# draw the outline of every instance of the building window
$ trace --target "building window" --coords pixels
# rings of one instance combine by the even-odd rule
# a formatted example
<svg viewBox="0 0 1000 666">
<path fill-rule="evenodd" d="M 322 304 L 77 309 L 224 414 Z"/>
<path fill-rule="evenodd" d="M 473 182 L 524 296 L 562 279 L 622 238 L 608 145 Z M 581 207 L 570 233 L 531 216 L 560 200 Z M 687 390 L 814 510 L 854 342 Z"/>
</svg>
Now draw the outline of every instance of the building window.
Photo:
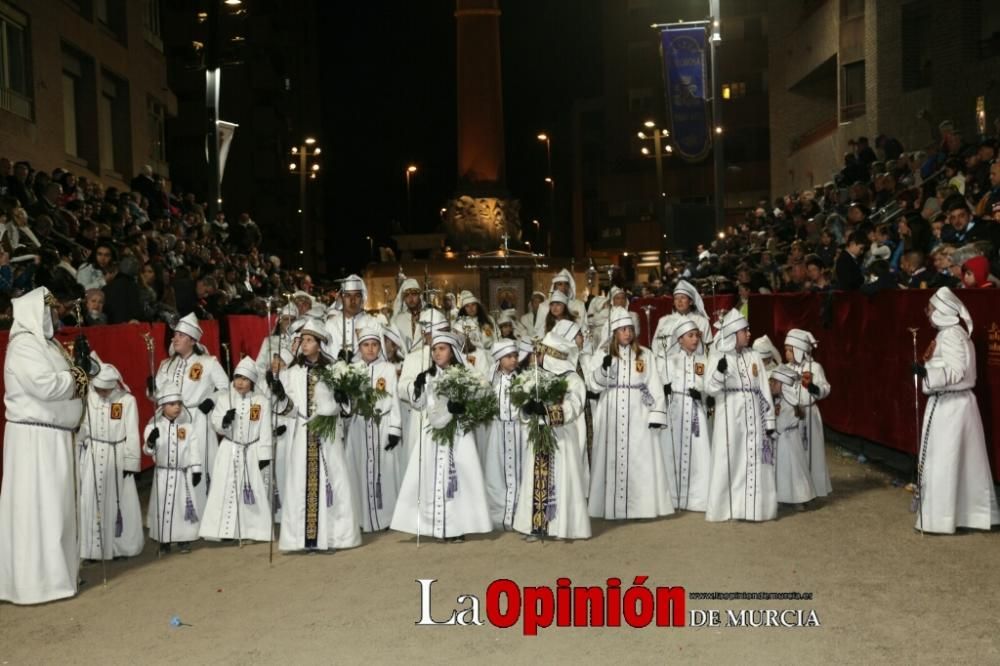
<svg viewBox="0 0 1000 666">
<path fill-rule="evenodd" d="M 865 60 L 847 64 L 842 67 L 841 98 L 841 122 L 845 122 L 865 114 Z"/>
<path fill-rule="evenodd" d="M 160 5 L 159 0 L 143 0 L 143 32 L 145 41 L 158 50 L 163 51 L 163 45 L 161 31 L 161 22 Z"/>
<path fill-rule="evenodd" d="M 987 58 L 1000 55 L 1000 3 L 989 0 L 984 0 L 980 3 L 981 13 L 979 22 L 980 28 L 980 58 Z"/>
<path fill-rule="evenodd" d="M 101 169 L 120 175 L 130 173 L 131 135 L 129 117 L 129 100 L 128 83 L 106 72 L 102 72 L 100 96 L 98 102 L 98 124 L 99 158 Z"/>
<path fill-rule="evenodd" d="M 11 9 L 4 3 L 0 1 L 0 109 L 7 111 L 26 119 L 32 119 L 32 95 L 29 72 L 29 52 L 27 42 L 27 17 L 16 10 Z"/>
<path fill-rule="evenodd" d="M 728 100 L 741 98 L 746 96 L 746 83 L 743 82 L 722 83 L 722 95 L 723 99 Z"/>
<path fill-rule="evenodd" d="M 901 22 L 902 68 L 902 87 L 904 91 L 915 90 L 929 86 L 931 82 L 931 71 L 930 48 L 935 38 L 934 27 L 931 21 L 930 2 L 926 0 L 917 0 L 903 5 Z"/>
<path fill-rule="evenodd" d="M 164 105 L 154 98 L 147 98 L 147 130 L 149 145 L 147 153 L 150 160 L 155 163 L 166 163 L 165 144 L 165 119 L 166 115 Z"/>
<path fill-rule="evenodd" d="M 95 22 L 111 33 L 118 42 L 126 43 L 126 28 L 127 24 L 125 4 L 123 0 L 93 0 L 93 10 Z"/>
<path fill-rule="evenodd" d="M 83 72 L 83 66 L 80 59 L 74 53 L 63 51 L 61 84 L 64 136 L 64 147 L 66 154 L 80 159 L 81 155 L 79 140 L 81 133 L 81 100 Z"/>
</svg>

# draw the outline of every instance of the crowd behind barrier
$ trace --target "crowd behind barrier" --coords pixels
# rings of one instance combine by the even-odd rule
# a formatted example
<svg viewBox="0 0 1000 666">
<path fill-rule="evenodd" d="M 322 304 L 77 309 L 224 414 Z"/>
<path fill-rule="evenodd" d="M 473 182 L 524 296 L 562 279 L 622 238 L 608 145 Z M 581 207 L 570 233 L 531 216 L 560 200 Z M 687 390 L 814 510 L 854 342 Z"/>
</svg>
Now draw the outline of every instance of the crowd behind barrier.
<svg viewBox="0 0 1000 666">
<path fill-rule="evenodd" d="M 812 331 L 820 342 L 814 357 L 824 368 L 834 390 L 821 406 L 825 424 L 840 432 L 861 437 L 912 455 L 919 449 L 914 412 L 911 327 L 918 328 L 917 351 L 921 356 L 935 334 L 924 312 L 929 295 L 928 291 L 899 291 L 866 296 L 859 293 L 833 292 L 818 294 L 752 295 L 747 309 L 753 338 L 767 334 L 780 349 L 786 332 L 794 326 Z M 1000 480 L 1000 409 L 992 409 L 1000 400 L 1000 290 L 964 290 L 958 293 L 973 316 L 978 379 L 975 393 L 982 413 L 994 479 Z M 166 357 L 170 334 L 163 323 L 87 327 L 86 332 L 92 349 L 103 359 L 117 366 L 138 400 L 141 424 L 151 418 L 153 407 L 143 394 L 150 367 L 143 334 L 153 337 L 155 364 Z M 243 355 L 255 357 L 267 332 L 267 319 L 250 315 L 233 315 L 221 320 L 202 320 L 203 343 L 211 353 L 219 355 L 224 341 L 229 349 L 229 368 L 235 367 Z M 629 307 L 640 315 L 641 342 L 648 346 L 650 333 L 661 316 L 672 311 L 672 297 L 637 299 Z M 704 305 L 710 313 L 731 308 L 735 303 L 734 295 L 706 296 Z M 80 329 L 63 328 L 56 336 L 63 344 L 70 344 Z M 9 333 L 0 332 L 0 356 L 5 354 Z M 927 397 L 920 393 L 921 418 Z M 0 430 L 4 424 L 4 414 L 0 410 Z M 649 305 L 648 324 L 643 307 Z M 151 463 L 144 457 L 144 469 Z"/>
</svg>

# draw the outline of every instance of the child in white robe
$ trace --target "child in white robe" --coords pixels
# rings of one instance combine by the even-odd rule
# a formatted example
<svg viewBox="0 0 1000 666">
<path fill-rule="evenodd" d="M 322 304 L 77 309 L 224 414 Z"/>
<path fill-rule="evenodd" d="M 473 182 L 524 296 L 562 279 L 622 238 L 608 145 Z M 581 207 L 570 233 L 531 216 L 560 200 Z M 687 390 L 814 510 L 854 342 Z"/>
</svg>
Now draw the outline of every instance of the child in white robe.
<svg viewBox="0 0 1000 666">
<path fill-rule="evenodd" d="M 143 451 L 154 458 L 156 466 L 147 515 L 150 539 L 160 542 L 160 552 L 170 552 L 172 543 L 177 543 L 182 554 L 190 552 L 190 543 L 199 537 L 200 518 L 205 493 L 197 491 L 203 477 L 204 446 L 201 436 L 205 429 L 200 412 L 187 409 L 184 405 L 180 386 L 171 380 L 158 384 L 157 411 L 145 428 Z"/>
<path fill-rule="evenodd" d="M 487 431 L 487 441 L 483 466 L 491 517 L 495 530 L 513 531 L 525 456 L 528 455 L 526 434 L 518 410 L 511 402 L 511 388 L 517 374 L 518 350 L 516 341 L 502 337 L 496 341 L 491 350 L 495 362 L 491 374 L 491 381 L 500 411 Z"/>
<path fill-rule="evenodd" d="M 776 490 L 778 503 L 794 504 L 798 510 L 804 509 L 804 505 L 816 496 L 806 457 L 801 434 L 801 421 L 805 416 L 798 402 L 798 393 L 797 388 L 801 379 L 798 373 L 791 367 L 783 365 L 775 368 L 770 374 L 770 389 L 774 400 L 776 420 L 776 441 L 773 445 L 776 449 Z"/>
<path fill-rule="evenodd" d="M 759 355 L 751 349 L 749 324 L 738 310 L 732 309 L 723 318 L 713 351 L 714 367 L 706 384 L 706 392 L 716 398 L 711 476 L 706 520 L 712 522 L 729 520 L 766 521 L 777 517 L 777 505 L 773 449 L 768 444 L 774 433 L 775 424 L 767 372 Z"/>
<path fill-rule="evenodd" d="M 661 431 L 661 444 L 664 450 L 663 459 L 671 478 L 672 499 L 676 508 L 693 511 L 705 511 L 707 504 L 711 465 L 711 443 L 709 423 L 705 406 L 705 379 L 708 363 L 701 340 L 701 331 L 697 322 L 686 317 L 678 320 L 671 335 L 674 347 L 665 354 L 664 394 L 667 400 L 668 428 Z"/>
<path fill-rule="evenodd" d="M 80 557 L 92 560 L 132 557 L 141 553 L 145 540 L 140 503 L 133 476 L 140 471 L 141 457 L 137 404 L 117 369 L 111 364 L 102 362 L 100 372 L 91 382 L 86 411 L 77 439 L 80 444 Z"/>
<path fill-rule="evenodd" d="M 376 532 L 388 529 L 395 507 L 401 473 L 398 467 L 401 436 L 401 420 L 395 366 L 385 359 L 382 351 L 384 330 L 379 326 L 368 326 L 359 331 L 355 365 L 364 369 L 373 388 L 385 394 L 377 400 L 374 410 L 381 416 L 376 419 L 354 414 L 349 418 L 347 438 L 347 461 L 356 491 L 356 503 L 360 511 L 362 532 Z"/>
<path fill-rule="evenodd" d="M 785 361 L 802 379 L 797 389 L 798 403 L 806 414 L 801 424 L 803 442 L 810 471 L 817 496 L 824 497 L 833 492 L 826 460 L 823 422 L 817 402 L 829 396 L 831 389 L 822 365 L 813 359 L 813 352 L 819 344 L 810 332 L 800 329 L 790 329 L 786 336 L 785 343 Z"/>
<path fill-rule="evenodd" d="M 258 378 L 258 367 L 250 357 L 244 357 L 238 365 L 230 388 L 213 395 L 214 408 L 210 416 L 214 431 L 221 437 L 212 477 L 215 481 L 210 489 L 200 528 L 200 537 L 210 540 L 232 539 L 261 541 L 269 541 L 272 536 L 270 503 L 265 476 L 270 474 L 269 466 L 272 459 L 272 422 L 270 399 L 255 389 Z"/>
</svg>

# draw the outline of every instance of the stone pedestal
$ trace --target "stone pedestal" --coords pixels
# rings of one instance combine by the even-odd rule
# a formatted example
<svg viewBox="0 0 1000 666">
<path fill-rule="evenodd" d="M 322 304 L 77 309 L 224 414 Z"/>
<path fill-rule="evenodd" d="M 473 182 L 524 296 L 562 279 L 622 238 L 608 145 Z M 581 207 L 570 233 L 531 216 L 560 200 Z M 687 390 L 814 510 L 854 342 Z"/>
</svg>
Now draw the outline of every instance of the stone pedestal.
<svg viewBox="0 0 1000 666">
<path fill-rule="evenodd" d="M 521 234 L 519 212 L 520 202 L 515 199 L 492 196 L 479 196 L 471 194 L 460 194 L 446 203 L 446 210 L 443 216 L 444 228 L 453 250 L 462 252 L 467 251 L 492 251 L 503 245 L 502 237 L 506 234 L 515 241 L 519 241 Z"/>
</svg>

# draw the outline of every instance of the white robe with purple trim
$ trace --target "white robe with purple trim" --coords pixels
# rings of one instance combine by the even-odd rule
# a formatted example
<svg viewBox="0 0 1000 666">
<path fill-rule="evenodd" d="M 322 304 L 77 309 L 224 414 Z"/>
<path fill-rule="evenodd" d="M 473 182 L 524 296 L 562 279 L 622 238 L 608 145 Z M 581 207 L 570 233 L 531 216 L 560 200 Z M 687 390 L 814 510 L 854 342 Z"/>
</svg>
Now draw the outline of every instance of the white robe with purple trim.
<svg viewBox="0 0 1000 666">
<path fill-rule="evenodd" d="M 649 426 L 667 426 L 667 414 L 661 381 L 652 352 L 641 346 L 639 356 L 629 347 L 619 347 L 619 355 L 606 370 L 603 366 L 603 354 L 594 354 L 590 378 L 602 394 L 593 413 L 594 427 L 594 440 L 592 449 L 589 509 L 591 517 L 611 519 L 653 518 L 674 513 L 670 485 L 660 446 L 660 433 Z"/>
</svg>

